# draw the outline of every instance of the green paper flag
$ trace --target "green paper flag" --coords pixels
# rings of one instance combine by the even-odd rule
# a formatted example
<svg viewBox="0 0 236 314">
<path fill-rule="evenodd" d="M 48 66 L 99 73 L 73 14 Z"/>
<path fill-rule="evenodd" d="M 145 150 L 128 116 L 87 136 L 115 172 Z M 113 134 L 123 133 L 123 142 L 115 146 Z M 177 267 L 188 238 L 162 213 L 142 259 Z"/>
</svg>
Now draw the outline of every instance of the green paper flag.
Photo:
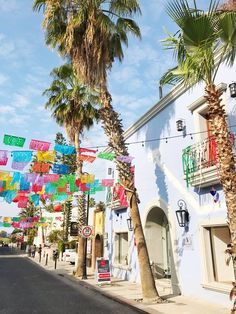
<svg viewBox="0 0 236 314">
<path fill-rule="evenodd" d="M 3 227 L 11 227 L 11 224 L 9 223 L 3 223 Z"/>
<path fill-rule="evenodd" d="M 21 147 L 23 147 L 25 142 L 25 138 L 9 135 L 4 135 L 3 143 L 6 145 Z"/>
<path fill-rule="evenodd" d="M 21 218 L 19 217 L 14 217 L 12 218 L 13 222 L 19 222 Z"/>
<path fill-rule="evenodd" d="M 103 159 L 109 160 L 113 160 L 115 158 L 115 154 L 113 153 L 101 152 L 99 153 L 98 153 L 97 157 Z"/>
</svg>

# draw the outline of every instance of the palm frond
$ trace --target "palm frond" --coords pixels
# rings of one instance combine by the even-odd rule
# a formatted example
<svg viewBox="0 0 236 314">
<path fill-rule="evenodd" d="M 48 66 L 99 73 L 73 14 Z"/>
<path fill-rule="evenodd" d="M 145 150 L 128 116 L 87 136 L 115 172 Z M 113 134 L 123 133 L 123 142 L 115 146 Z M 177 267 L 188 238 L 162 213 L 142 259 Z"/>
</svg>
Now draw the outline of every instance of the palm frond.
<svg viewBox="0 0 236 314">
<path fill-rule="evenodd" d="M 51 73 L 53 80 L 50 86 L 42 93 L 49 98 L 45 104 L 45 108 L 52 111 L 52 116 L 60 126 L 65 126 L 72 142 L 74 140 L 73 136 L 77 132 L 81 132 L 85 129 L 89 129 L 93 125 L 94 121 L 99 121 L 98 109 L 96 107 L 99 103 L 98 91 L 92 90 L 88 88 L 77 79 L 71 64 L 65 64 L 58 68 L 53 69 Z"/>
<path fill-rule="evenodd" d="M 227 12 L 219 15 L 219 27 L 221 46 L 222 47 L 221 51 L 224 51 L 224 59 L 229 66 L 231 66 L 234 64 L 236 53 L 236 12 Z"/>
<path fill-rule="evenodd" d="M 175 75 L 174 72 L 179 67 L 175 67 L 171 69 L 167 69 L 169 70 L 163 74 L 160 79 L 160 85 L 163 86 L 167 84 L 174 85 L 177 83 L 184 81 L 182 80 L 184 79 L 180 77 Z"/>
<path fill-rule="evenodd" d="M 135 14 L 141 14 L 141 10 L 139 4 L 137 0 L 111 0 L 110 3 L 109 8 L 109 12 L 113 12 L 120 16 L 131 16 L 131 17 Z"/>
<path fill-rule="evenodd" d="M 89 1 L 85 0 L 75 1 L 66 1 L 44 0 L 44 15 L 43 26 L 45 30 L 46 40 L 46 44 L 53 48 L 56 48 L 62 57 L 70 58 L 76 71 L 76 76 L 85 84 L 91 87 L 104 86 L 107 82 L 107 72 L 110 70 L 115 59 L 123 60 L 123 53 L 122 49 L 123 45 L 128 45 L 128 32 L 137 37 L 142 37 L 138 26 L 132 19 L 134 15 L 141 13 L 138 0 L 97 0 Z M 35 0 L 35 8 L 42 8 L 40 0 Z"/>
<path fill-rule="evenodd" d="M 34 11 L 38 11 L 39 12 L 40 10 L 45 8 L 46 4 L 46 0 L 34 0 L 33 7 L 32 7 Z"/>
</svg>

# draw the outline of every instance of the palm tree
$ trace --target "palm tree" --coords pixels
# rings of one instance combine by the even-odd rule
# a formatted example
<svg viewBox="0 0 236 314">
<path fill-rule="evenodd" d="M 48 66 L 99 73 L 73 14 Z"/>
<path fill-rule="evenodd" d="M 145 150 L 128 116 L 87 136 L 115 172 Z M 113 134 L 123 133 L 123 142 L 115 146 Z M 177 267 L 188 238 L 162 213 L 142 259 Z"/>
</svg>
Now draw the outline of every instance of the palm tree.
<svg viewBox="0 0 236 314">
<path fill-rule="evenodd" d="M 194 0 L 194 6 L 192 9 L 186 0 L 174 0 L 167 5 L 167 12 L 180 29 L 174 36 L 171 35 L 164 41 L 168 48 L 173 50 L 178 63 L 177 67 L 169 70 L 161 79 L 161 84 L 170 83 L 183 82 L 186 86 L 190 87 L 202 80 L 205 84 L 205 97 L 208 104 L 208 111 L 217 148 L 217 157 L 219 168 L 219 175 L 225 196 L 227 208 L 228 222 L 231 238 L 231 249 L 235 280 L 236 280 L 236 217 L 235 213 L 236 195 L 236 181 L 235 162 L 231 139 L 226 117 L 226 113 L 224 107 L 221 103 L 221 96 L 222 92 L 218 91 L 215 84 L 215 78 L 219 69 L 220 65 L 224 63 L 229 66 L 233 65 L 236 53 L 236 12 L 218 10 L 218 2 L 210 1 L 208 12 L 198 9 Z"/>
<path fill-rule="evenodd" d="M 45 105 L 46 108 L 52 110 L 52 115 L 53 117 L 59 125 L 64 126 L 71 142 L 75 144 L 76 156 L 77 174 L 80 178 L 83 173 L 83 162 L 79 159 L 80 149 L 80 137 L 83 133 L 84 129 L 88 129 L 93 126 L 95 120 L 99 121 L 99 113 L 95 106 L 99 100 L 95 92 L 80 83 L 74 74 L 71 64 L 66 64 L 58 68 L 55 68 L 51 73 L 53 80 L 49 88 L 45 90 L 43 94 L 49 97 Z M 79 230 L 81 230 L 82 226 L 86 224 L 85 199 L 85 195 L 83 194 L 78 197 L 78 210 L 79 214 L 78 220 Z M 81 276 L 83 272 L 84 251 L 85 242 L 83 237 L 79 236 L 79 248 L 78 261 L 76 273 L 77 276 Z"/>
<path fill-rule="evenodd" d="M 71 221 L 72 207 L 72 200 L 66 200 L 68 201 L 64 201 L 63 208 L 63 241 L 68 241 L 69 231 Z M 67 165 L 69 170 L 68 171 L 69 174 L 75 174 L 76 170 L 76 154 L 74 153 L 70 155 L 60 155 L 62 154 L 56 152 L 55 161 L 55 163 L 61 163 Z M 62 133 L 58 132 L 55 139 L 55 144 L 64 145 L 68 145 L 66 139 L 63 135 Z"/>
<path fill-rule="evenodd" d="M 119 115 L 113 108 L 111 103 L 112 99 L 108 89 L 107 79 L 108 71 L 111 70 L 113 63 L 117 58 L 121 62 L 123 58 L 123 52 L 122 45 L 128 45 L 128 33 L 140 38 L 141 36 L 139 27 L 132 18 L 141 11 L 137 0 L 70 0 L 72 1 L 34 0 L 33 10 L 44 9 L 44 17 L 43 26 L 46 31 L 46 43 L 52 47 L 57 48 L 60 54 L 64 57 L 68 57 L 72 60 L 77 76 L 83 83 L 92 88 L 97 87 L 100 91 L 100 96 L 103 107 L 101 110 L 101 117 L 103 128 L 109 140 L 108 146 L 114 151 L 116 156 L 122 155 L 128 156 L 128 150 L 125 144 L 123 128 Z M 138 206 L 139 201 L 135 186 L 131 169 L 129 164 L 120 161 L 116 161 L 121 182 L 125 189 L 130 206 L 131 216 L 134 227 L 140 270 L 140 274 L 143 297 L 145 301 L 163 302 L 157 292 L 154 279 L 152 272 Z"/>
<path fill-rule="evenodd" d="M 28 201 L 27 206 L 26 208 L 20 210 L 22 211 L 19 213 L 19 217 L 21 218 L 25 218 L 29 219 L 31 218 L 39 215 L 39 209 L 32 203 L 34 202 Z M 37 234 L 37 228 L 35 227 L 30 227 L 32 228 L 27 228 L 25 231 L 23 228 L 23 233 L 28 236 L 27 243 L 30 245 L 32 245 L 34 240 L 34 238 Z"/>
</svg>

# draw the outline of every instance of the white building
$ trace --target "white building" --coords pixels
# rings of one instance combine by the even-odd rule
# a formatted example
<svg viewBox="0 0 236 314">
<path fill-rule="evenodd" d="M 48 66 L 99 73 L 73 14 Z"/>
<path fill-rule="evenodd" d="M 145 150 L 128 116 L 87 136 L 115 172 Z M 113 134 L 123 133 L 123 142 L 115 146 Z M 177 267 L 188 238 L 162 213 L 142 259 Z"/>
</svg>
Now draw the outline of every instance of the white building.
<svg viewBox="0 0 236 314">
<path fill-rule="evenodd" d="M 135 168 L 135 183 L 141 203 L 139 207 L 150 259 L 155 277 L 166 281 L 170 280 L 173 292 L 205 299 L 226 305 L 230 304 L 229 295 L 234 279 L 232 264 L 227 266 L 225 262 L 225 249 L 230 240 L 228 227 L 226 222 L 227 212 L 223 193 L 219 180 L 214 142 L 211 135 L 207 112 L 207 105 L 205 101 L 203 84 L 199 84 L 188 91 L 182 84 L 177 86 L 129 128 L 125 132 L 126 143 L 135 143 L 128 146 L 130 156 L 134 157 L 133 164 Z M 139 281 L 139 266 L 137 258 L 136 245 L 133 232 L 128 230 L 127 223 L 129 209 L 125 206 L 116 207 L 112 205 L 106 209 L 105 226 L 107 241 L 105 241 L 104 256 L 110 259 L 113 275 L 133 281 Z M 236 100 L 230 97 L 228 85 L 234 80 L 236 66 L 230 69 L 222 66 L 219 71 L 216 80 L 216 84 L 223 93 L 223 99 L 232 133 L 235 133 L 236 119 Z M 176 212 L 179 208 L 178 204 L 181 199 L 185 202 L 189 215 L 189 227 L 180 227 L 176 218 Z M 176 122 L 182 119 L 185 126 L 183 131 L 177 131 Z M 115 168 L 113 164 L 109 162 L 109 167 Z"/>
</svg>

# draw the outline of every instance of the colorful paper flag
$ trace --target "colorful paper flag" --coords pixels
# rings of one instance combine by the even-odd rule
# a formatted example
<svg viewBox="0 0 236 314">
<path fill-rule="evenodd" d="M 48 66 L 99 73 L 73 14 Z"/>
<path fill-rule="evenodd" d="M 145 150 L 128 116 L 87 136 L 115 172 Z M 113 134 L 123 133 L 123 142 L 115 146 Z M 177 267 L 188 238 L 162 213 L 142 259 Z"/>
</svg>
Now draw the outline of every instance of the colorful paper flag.
<svg viewBox="0 0 236 314">
<path fill-rule="evenodd" d="M 14 146 L 23 147 L 25 142 L 25 138 L 9 135 L 4 135 L 3 143 L 6 145 Z"/>
<path fill-rule="evenodd" d="M 73 146 L 69 146 L 65 145 L 56 144 L 54 148 L 54 150 L 65 155 L 70 155 L 74 153 L 75 153 L 75 148 Z"/>
<path fill-rule="evenodd" d="M 32 139 L 29 146 L 30 149 L 40 151 L 48 151 L 51 143 L 50 142 L 46 142 L 38 140 L 34 140 Z"/>
</svg>

